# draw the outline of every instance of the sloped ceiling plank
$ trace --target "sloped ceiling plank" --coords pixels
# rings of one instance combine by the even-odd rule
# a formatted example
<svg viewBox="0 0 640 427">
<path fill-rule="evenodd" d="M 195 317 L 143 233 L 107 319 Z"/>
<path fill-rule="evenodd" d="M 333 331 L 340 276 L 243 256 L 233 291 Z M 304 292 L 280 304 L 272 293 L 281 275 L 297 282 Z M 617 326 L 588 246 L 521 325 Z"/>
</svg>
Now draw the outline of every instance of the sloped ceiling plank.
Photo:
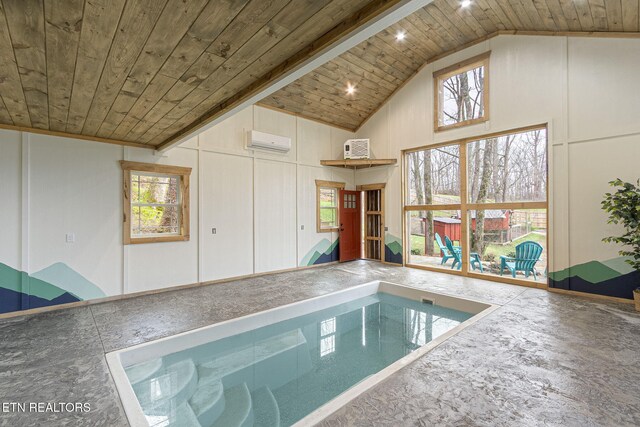
<svg viewBox="0 0 640 427">
<path fill-rule="evenodd" d="M 299 115 L 312 119 L 333 122 L 336 114 L 340 116 L 339 122 L 341 126 L 357 123 L 353 130 L 360 126 L 363 112 L 373 113 L 424 64 L 464 47 L 506 31 L 529 31 L 550 34 L 558 32 L 577 32 L 598 30 L 619 31 L 626 29 L 637 32 L 639 27 L 638 0 L 586 0 L 579 2 L 571 0 L 474 0 L 469 8 L 461 8 L 459 0 L 437 0 L 303 77 L 297 82 L 262 100 L 261 105 L 295 111 Z M 346 95 L 345 88 L 347 82 L 354 84 L 357 89 L 354 95 Z M 406 32 L 406 37 L 401 41 L 394 39 L 397 32 Z M 295 95 L 295 104 L 287 107 L 287 96 Z M 349 100 L 348 104 L 340 102 L 340 98 Z"/>
<path fill-rule="evenodd" d="M 48 0 L 44 2 L 46 41 L 46 55 L 48 106 L 50 129 L 58 131 L 64 131 L 68 120 L 69 105 L 73 82 L 73 78 L 68 77 L 74 75 L 82 22 L 84 4 L 83 0 Z"/>
<path fill-rule="evenodd" d="M 85 2 L 82 26 L 74 75 L 70 76 L 73 82 L 67 122 L 65 131 L 74 134 L 81 133 L 103 69 L 124 8 L 125 0 L 94 0 Z"/>
<path fill-rule="evenodd" d="M 84 124 L 82 134 L 91 136 L 96 135 L 99 128 L 104 120 L 145 44 L 168 0 L 129 0 L 126 4 L 112 45 Z"/>
<path fill-rule="evenodd" d="M 141 52 L 131 70 L 104 120 L 101 124 L 97 134 L 102 137 L 110 137 L 141 95 L 147 89 L 161 67 L 205 6 L 207 0 L 192 0 L 188 2 L 181 0 L 169 0 L 156 23 Z M 158 87 L 157 80 L 154 88 Z M 171 31 L 166 30 L 171 27 Z"/>
<path fill-rule="evenodd" d="M 44 19 L 43 3 L 38 0 L 3 0 L 10 35 L 14 48 L 15 57 L 30 117 L 31 125 L 37 128 L 45 129 L 49 128 L 49 122 L 45 44 Z"/>
<path fill-rule="evenodd" d="M 640 16 L 639 12 L 640 4 L 640 0 L 622 0 L 622 9 L 623 31 L 638 31 L 640 28 Z"/>
<path fill-rule="evenodd" d="M 10 116 L 10 120 L 3 121 L 3 123 L 20 126 L 31 127 L 30 117 L 22 86 L 7 24 L 4 6 L 0 2 L 0 94 L 4 104 Z"/>
</svg>

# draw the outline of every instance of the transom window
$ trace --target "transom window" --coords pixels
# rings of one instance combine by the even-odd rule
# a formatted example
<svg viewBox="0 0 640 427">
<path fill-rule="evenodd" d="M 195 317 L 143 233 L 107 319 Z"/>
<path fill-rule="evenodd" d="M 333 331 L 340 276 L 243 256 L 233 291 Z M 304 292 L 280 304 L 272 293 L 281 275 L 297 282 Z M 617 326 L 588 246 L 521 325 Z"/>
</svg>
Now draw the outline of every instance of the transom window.
<svg viewBox="0 0 640 427">
<path fill-rule="evenodd" d="M 435 98 L 435 127 L 437 131 L 478 123 L 488 120 L 488 91 L 489 87 L 488 74 L 490 51 L 488 53 L 478 56 L 434 73 L 434 83 L 437 90 Z"/>
<path fill-rule="evenodd" d="M 336 231 L 338 227 L 339 191 L 345 187 L 345 183 L 316 180 L 317 227 L 317 232 L 325 232 Z"/>
<path fill-rule="evenodd" d="M 188 189 L 189 177 L 191 169 L 179 167 L 131 162 L 122 162 L 124 174 L 124 205 L 125 209 L 124 220 L 124 243 L 142 243 L 183 240 L 189 240 Z"/>
</svg>

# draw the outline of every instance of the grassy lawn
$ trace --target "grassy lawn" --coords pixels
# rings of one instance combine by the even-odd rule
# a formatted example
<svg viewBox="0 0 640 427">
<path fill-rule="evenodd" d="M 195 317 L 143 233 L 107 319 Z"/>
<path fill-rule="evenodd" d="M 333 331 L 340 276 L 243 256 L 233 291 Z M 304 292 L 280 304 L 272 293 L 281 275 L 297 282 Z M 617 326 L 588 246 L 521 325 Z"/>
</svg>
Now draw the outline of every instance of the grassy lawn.
<svg viewBox="0 0 640 427">
<path fill-rule="evenodd" d="M 527 235 L 513 241 L 508 244 L 503 245 L 495 244 L 489 244 L 487 247 L 483 258 L 489 258 L 492 254 L 494 257 L 498 261 L 500 256 L 508 256 L 511 254 L 515 253 L 515 247 L 519 244 L 525 241 L 533 241 L 540 244 L 544 247 L 546 247 L 546 235 L 537 233 L 531 233 Z"/>
<path fill-rule="evenodd" d="M 497 244 L 489 244 L 487 247 L 483 258 L 489 258 L 491 254 L 498 261 L 500 256 L 507 256 L 515 252 L 515 246 L 525 241 L 533 241 L 538 243 L 545 247 L 546 247 L 546 236 L 538 233 L 532 233 L 515 240 L 508 244 L 503 245 Z M 420 235 L 411 235 L 411 249 L 420 249 L 420 256 L 424 255 L 425 237 Z M 434 247 L 437 251 L 438 245 L 434 240 Z M 457 246 L 457 242 L 453 244 Z"/>
<path fill-rule="evenodd" d="M 410 246 L 412 250 L 418 249 L 420 251 L 419 255 L 424 256 L 425 241 L 425 237 L 422 235 L 411 235 L 411 246 Z M 440 254 L 439 250 L 439 246 L 434 239 L 434 252 L 436 252 L 435 256 L 439 256 Z M 458 242 L 454 242 L 454 246 L 458 246 Z"/>
</svg>

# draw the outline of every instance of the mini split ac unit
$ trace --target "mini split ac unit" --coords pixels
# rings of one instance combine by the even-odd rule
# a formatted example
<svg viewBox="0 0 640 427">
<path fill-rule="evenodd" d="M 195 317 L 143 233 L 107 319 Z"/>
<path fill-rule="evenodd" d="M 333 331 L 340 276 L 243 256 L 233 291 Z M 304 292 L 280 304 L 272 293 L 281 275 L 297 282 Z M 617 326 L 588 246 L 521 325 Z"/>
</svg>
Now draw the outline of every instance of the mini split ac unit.
<svg viewBox="0 0 640 427">
<path fill-rule="evenodd" d="M 285 153 L 291 150 L 291 138 L 270 134 L 253 130 L 249 131 L 248 130 L 246 148 L 248 149 L 252 149 L 269 151 Z"/>
<path fill-rule="evenodd" d="M 369 139 L 348 139 L 344 144 L 344 159 L 370 159 Z"/>
</svg>

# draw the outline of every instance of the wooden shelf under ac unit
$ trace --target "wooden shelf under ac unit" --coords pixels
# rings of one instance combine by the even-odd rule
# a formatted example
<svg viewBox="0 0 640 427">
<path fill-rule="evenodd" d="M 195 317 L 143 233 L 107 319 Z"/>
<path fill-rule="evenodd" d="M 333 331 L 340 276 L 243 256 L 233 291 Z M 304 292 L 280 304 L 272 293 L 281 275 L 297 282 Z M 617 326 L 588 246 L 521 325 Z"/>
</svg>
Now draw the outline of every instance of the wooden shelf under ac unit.
<svg viewBox="0 0 640 427">
<path fill-rule="evenodd" d="M 358 169 L 374 167 L 379 166 L 383 166 L 392 165 L 397 163 L 397 159 L 346 159 L 342 160 L 321 160 L 321 165 L 326 166 L 340 167 Z"/>
</svg>

